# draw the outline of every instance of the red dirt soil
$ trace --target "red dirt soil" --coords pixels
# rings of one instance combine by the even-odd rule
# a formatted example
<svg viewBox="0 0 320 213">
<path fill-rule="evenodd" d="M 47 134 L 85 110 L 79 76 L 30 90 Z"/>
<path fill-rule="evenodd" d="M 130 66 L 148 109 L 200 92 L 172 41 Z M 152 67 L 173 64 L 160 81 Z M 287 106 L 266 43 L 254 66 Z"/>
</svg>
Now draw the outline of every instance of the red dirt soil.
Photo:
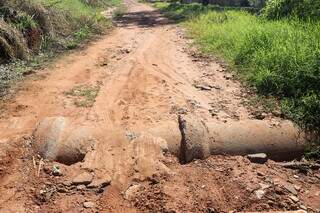
<svg viewBox="0 0 320 213">
<path fill-rule="evenodd" d="M 253 111 L 243 104 L 251 94 L 226 70 L 225 66 L 212 59 L 199 55 L 190 45 L 191 41 L 185 38 L 182 30 L 148 5 L 127 0 L 128 12 L 118 21 L 114 30 L 96 41 L 92 41 L 87 47 L 60 58 L 49 67 L 34 74 L 21 84 L 13 98 L 1 104 L 0 120 L 0 212 L 243 212 L 308 209 L 307 212 L 320 212 L 320 170 L 292 170 L 281 167 L 271 160 L 264 164 L 252 164 L 246 157 L 236 156 L 212 156 L 203 160 L 195 160 L 188 164 L 181 165 L 177 157 L 167 152 L 163 152 L 159 145 L 161 139 L 151 137 L 147 130 L 166 122 L 176 122 L 179 114 L 189 113 L 206 122 L 225 123 L 253 119 Z M 61 116 L 67 118 L 75 128 L 84 127 L 95 136 L 96 144 L 82 161 L 69 166 L 41 158 L 33 148 L 34 139 L 33 134 L 38 122 L 47 117 Z M 93 180 L 108 180 L 108 185 L 100 188 L 73 184 L 71 180 L 84 173 L 94 176 Z M 70 91 L 85 86 L 98 89 L 97 97 L 81 105 L 81 100 L 89 97 L 84 96 L 70 95 Z M 271 126 L 286 121 L 272 115 L 268 115 L 264 118 Z M 62 175 L 52 175 L 53 168 L 58 166 Z"/>
</svg>

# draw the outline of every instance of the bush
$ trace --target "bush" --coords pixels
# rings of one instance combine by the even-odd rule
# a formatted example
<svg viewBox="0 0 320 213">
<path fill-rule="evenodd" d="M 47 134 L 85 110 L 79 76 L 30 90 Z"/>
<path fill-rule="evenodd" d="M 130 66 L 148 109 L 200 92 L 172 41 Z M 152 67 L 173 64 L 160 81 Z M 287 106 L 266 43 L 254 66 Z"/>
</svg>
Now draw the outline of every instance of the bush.
<svg viewBox="0 0 320 213">
<path fill-rule="evenodd" d="M 263 14 L 266 18 L 271 19 L 278 19 L 290 17 L 296 17 L 302 19 L 307 19 L 318 20 L 320 17 L 320 0 L 268 0 L 266 6 L 263 11 Z"/>
<path fill-rule="evenodd" d="M 0 54 L 2 58 L 7 59 L 15 58 L 26 59 L 28 55 L 26 44 L 21 33 L 9 25 L 5 22 L 1 20 L 0 21 Z"/>
</svg>

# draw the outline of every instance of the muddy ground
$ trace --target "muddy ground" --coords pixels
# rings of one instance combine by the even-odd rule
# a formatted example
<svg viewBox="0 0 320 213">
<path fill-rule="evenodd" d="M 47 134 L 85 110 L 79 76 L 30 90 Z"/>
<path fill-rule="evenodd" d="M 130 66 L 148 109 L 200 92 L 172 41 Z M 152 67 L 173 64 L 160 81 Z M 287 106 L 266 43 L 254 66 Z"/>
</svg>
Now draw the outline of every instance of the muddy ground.
<svg viewBox="0 0 320 213">
<path fill-rule="evenodd" d="M 115 29 L 87 46 L 59 59 L 47 68 L 31 76 L 18 87 L 15 96 L 1 104 L 0 125 L 0 212 L 240 212 L 282 210 L 306 210 L 310 212 L 320 212 L 320 170 L 305 168 L 296 170 L 285 168 L 270 160 L 263 164 L 252 163 L 246 157 L 218 155 L 184 164 L 179 163 L 179 139 L 178 115 L 192 115 L 202 121 L 224 124 L 257 119 L 256 111 L 245 104 L 253 94 L 241 85 L 227 69 L 225 65 L 197 53 L 190 45 L 191 41 L 186 38 L 182 29 L 149 6 L 135 1 L 127 0 L 128 13 L 115 22 Z M 264 114 L 260 118 L 274 129 L 286 120 L 271 114 Z M 71 142 L 82 146 L 74 148 L 63 143 Z"/>
</svg>

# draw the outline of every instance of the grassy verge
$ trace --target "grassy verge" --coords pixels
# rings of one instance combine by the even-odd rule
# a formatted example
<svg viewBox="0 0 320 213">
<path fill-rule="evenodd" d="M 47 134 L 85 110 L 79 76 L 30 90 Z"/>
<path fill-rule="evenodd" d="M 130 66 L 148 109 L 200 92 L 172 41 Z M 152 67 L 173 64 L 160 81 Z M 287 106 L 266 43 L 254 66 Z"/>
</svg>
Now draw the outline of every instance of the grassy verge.
<svg viewBox="0 0 320 213">
<path fill-rule="evenodd" d="M 205 7 L 198 4 L 191 4 L 185 5 L 177 4 L 156 3 L 155 6 L 159 8 L 169 17 L 182 22 L 182 24 L 188 31 L 189 35 L 193 38 L 201 51 L 208 54 L 218 55 L 224 59 L 232 66 L 244 80 L 257 89 L 260 94 L 270 96 L 274 96 L 280 103 L 283 114 L 287 117 L 292 119 L 303 128 L 314 136 L 319 136 L 320 126 L 320 22 L 314 21 L 303 21 L 296 19 L 268 20 L 246 11 L 219 8 L 211 6 Z"/>
<path fill-rule="evenodd" d="M 112 25 L 111 20 L 105 17 L 101 12 L 110 8 L 122 8 L 121 0 L 7 0 L 0 2 L 0 97 L 3 97 L 12 83 L 22 78 L 32 70 L 47 61 L 55 55 L 69 49 L 73 49 L 77 47 L 85 40 L 93 35 L 101 33 Z"/>
</svg>

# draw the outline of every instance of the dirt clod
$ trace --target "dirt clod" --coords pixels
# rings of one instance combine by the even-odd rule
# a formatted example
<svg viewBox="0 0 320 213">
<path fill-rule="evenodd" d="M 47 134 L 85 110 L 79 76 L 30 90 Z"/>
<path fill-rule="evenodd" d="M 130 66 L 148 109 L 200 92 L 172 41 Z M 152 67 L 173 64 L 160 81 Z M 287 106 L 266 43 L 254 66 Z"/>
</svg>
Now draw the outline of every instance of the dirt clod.
<svg viewBox="0 0 320 213">
<path fill-rule="evenodd" d="M 90 184 L 92 182 L 93 178 L 92 174 L 91 174 L 87 172 L 84 172 L 82 173 L 77 176 L 72 180 L 72 184 L 77 185 L 82 185 L 80 184 L 86 185 Z"/>
<path fill-rule="evenodd" d="M 83 206 L 86 208 L 93 208 L 94 207 L 94 203 L 89 201 L 87 201 L 83 203 Z"/>
</svg>

